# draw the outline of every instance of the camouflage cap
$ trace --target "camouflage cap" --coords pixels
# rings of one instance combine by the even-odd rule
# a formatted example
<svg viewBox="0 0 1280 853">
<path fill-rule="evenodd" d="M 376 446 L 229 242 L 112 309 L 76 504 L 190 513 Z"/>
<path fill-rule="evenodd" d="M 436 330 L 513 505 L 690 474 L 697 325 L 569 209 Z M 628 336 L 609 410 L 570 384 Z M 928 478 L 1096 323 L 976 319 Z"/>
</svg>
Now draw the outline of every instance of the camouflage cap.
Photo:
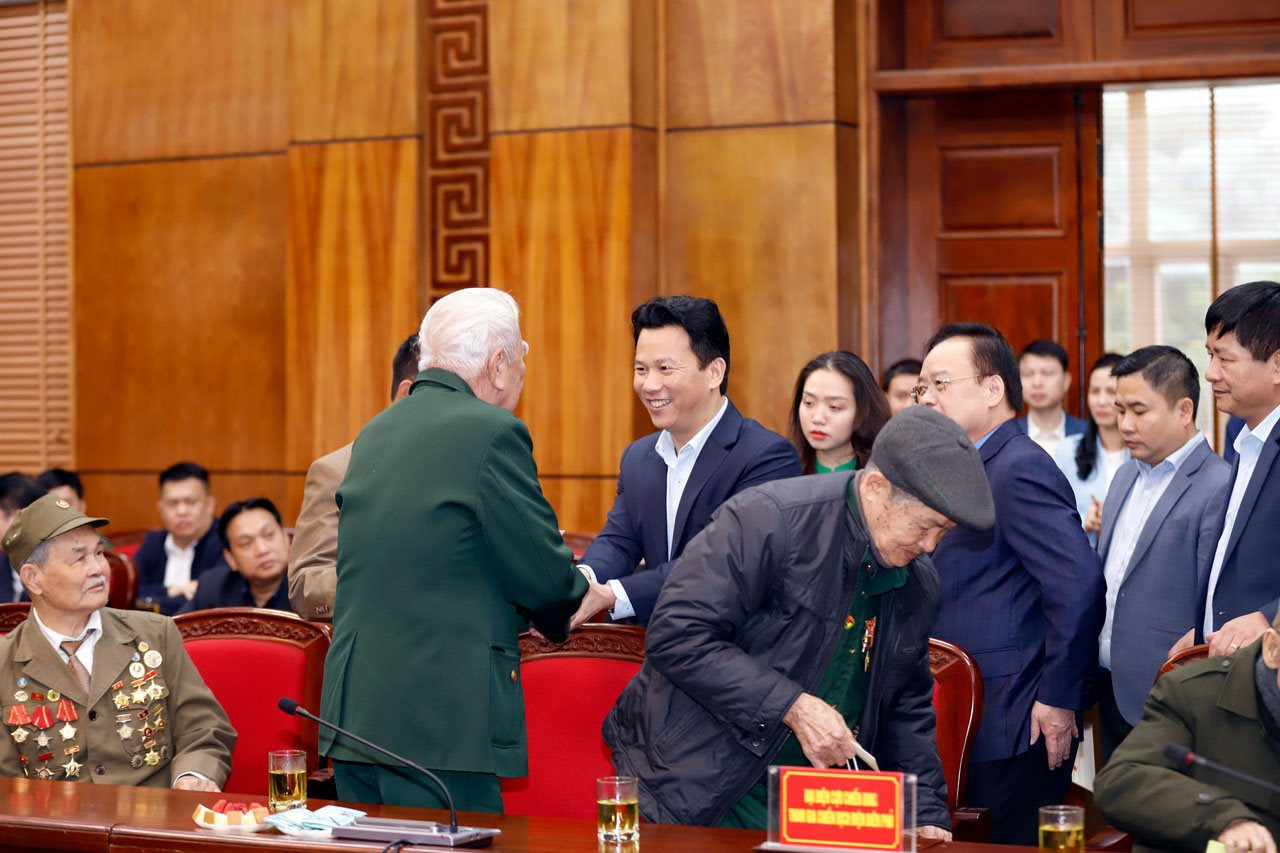
<svg viewBox="0 0 1280 853">
<path fill-rule="evenodd" d="M 63 533 L 84 525 L 100 527 L 109 523 L 108 519 L 89 517 L 73 509 L 68 502 L 51 493 L 41 497 L 19 512 L 3 538 L 3 549 L 8 555 L 11 566 L 16 570 L 24 563 L 39 544 Z"/>
</svg>

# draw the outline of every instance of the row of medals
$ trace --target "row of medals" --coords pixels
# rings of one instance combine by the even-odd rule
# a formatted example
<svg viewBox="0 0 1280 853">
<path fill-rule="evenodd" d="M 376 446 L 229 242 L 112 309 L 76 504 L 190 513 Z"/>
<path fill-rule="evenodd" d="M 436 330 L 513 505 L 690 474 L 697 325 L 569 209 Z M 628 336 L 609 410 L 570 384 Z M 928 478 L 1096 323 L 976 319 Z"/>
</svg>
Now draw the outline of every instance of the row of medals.
<svg viewBox="0 0 1280 853">
<path fill-rule="evenodd" d="M 34 745 L 44 750 L 34 756 L 39 765 L 36 775 L 41 779 L 52 779 L 60 765 L 67 778 L 79 777 L 83 764 L 75 760 L 82 747 L 74 742 L 77 731 L 73 723 L 80 718 L 74 704 L 53 688 L 43 693 L 27 692 L 28 680 L 19 676 L 14 701 L 19 703 L 10 707 L 5 721 L 8 726 L 16 726 L 10 734 L 16 744 L 23 744 L 34 735 Z M 115 691 L 112 700 L 118 710 L 123 711 L 131 704 L 142 705 L 150 701 L 154 702 L 151 708 L 136 711 L 137 728 L 129 724 L 135 721 L 135 712 L 118 713 L 114 718 L 119 725 L 116 731 L 130 757 L 130 767 L 156 766 L 168 758 L 169 747 L 165 745 L 156 750 L 155 733 L 168 725 L 161 715 L 165 707 L 161 701 L 168 693 L 167 688 L 155 678 L 163 657 L 145 642 L 139 642 L 128 669 L 130 689 L 126 692 L 126 681 L 120 680 L 110 687 Z M 64 724 L 54 731 L 61 739 L 63 754 L 68 762 L 50 767 L 56 756 L 50 731 L 56 721 Z M 19 758 L 24 776 L 31 776 L 30 758 L 20 753 Z M 25 706 L 28 701 L 37 703 L 31 711 Z"/>
</svg>

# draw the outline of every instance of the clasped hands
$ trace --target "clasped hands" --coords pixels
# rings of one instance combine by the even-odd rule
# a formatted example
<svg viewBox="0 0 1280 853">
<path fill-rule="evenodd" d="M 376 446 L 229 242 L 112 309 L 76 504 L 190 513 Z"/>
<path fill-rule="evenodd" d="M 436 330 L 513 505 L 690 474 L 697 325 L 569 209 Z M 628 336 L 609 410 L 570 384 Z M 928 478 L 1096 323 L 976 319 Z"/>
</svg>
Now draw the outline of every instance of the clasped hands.
<svg viewBox="0 0 1280 853">
<path fill-rule="evenodd" d="M 835 708 L 811 694 L 801 693 L 783 717 L 781 721 L 793 731 L 805 755 L 814 767 L 825 768 L 833 766 L 844 766 L 856 756 L 854 736 L 842 716 Z M 951 833 L 941 828 L 932 826 L 918 826 L 916 834 L 920 837 L 951 841 Z"/>
</svg>

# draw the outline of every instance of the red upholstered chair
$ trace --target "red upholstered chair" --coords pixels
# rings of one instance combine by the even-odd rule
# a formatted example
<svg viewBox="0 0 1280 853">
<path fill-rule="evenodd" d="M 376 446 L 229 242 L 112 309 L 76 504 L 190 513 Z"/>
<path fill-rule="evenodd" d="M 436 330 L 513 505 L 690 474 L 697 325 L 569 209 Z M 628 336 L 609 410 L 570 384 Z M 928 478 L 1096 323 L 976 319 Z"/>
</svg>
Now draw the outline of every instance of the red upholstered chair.
<svg viewBox="0 0 1280 853">
<path fill-rule="evenodd" d="M 1198 644 L 1183 650 L 1170 657 L 1161 667 L 1157 675 L 1156 681 L 1159 681 L 1160 677 L 1174 669 L 1191 662 L 1208 658 L 1209 644 Z"/>
<path fill-rule="evenodd" d="M 507 814 L 558 817 L 591 818 L 595 812 L 595 779 L 614 773 L 608 749 L 600 735 L 603 720 L 630 679 L 638 672 L 644 655 L 644 631 L 640 627 L 588 624 L 573 633 L 565 644 L 558 646 L 529 634 L 521 635 L 521 672 L 525 700 L 529 754 L 529 776 L 502 780 L 503 798 Z"/>
<path fill-rule="evenodd" d="M 138 583 L 138 572 L 131 558 L 113 549 L 106 549 L 104 555 L 111 569 L 108 605 L 117 609 L 130 610 L 135 607 Z"/>
<path fill-rule="evenodd" d="M 145 530 L 126 530 L 118 532 L 111 532 L 108 537 L 113 549 L 123 556 L 133 559 L 149 531 Z"/>
<path fill-rule="evenodd" d="M 330 644 L 329 626 L 309 622 L 292 613 L 254 608 L 220 608 L 178 615 L 174 620 L 184 639 L 184 646 L 211 690 L 225 709 L 238 735 L 232 758 L 232 770 L 225 791 L 266 796 L 267 786 L 267 752 L 274 749 L 305 749 L 308 753 L 308 771 L 318 769 L 317 726 L 300 718 L 287 715 L 276 708 L 279 697 L 294 697 L 310 710 L 319 708 L 324 659 Z"/>
<path fill-rule="evenodd" d="M 30 602 L 13 602 L 9 603 L 0 603 L 0 636 L 6 635 L 12 631 L 27 618 L 31 606 Z"/>
</svg>

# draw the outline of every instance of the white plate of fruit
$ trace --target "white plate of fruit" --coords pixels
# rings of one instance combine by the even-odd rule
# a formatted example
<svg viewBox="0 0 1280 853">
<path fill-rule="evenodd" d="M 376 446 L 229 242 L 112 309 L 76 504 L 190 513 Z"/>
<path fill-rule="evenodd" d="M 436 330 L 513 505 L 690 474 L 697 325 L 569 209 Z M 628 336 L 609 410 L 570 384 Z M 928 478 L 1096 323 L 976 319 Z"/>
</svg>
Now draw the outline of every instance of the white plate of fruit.
<svg viewBox="0 0 1280 853">
<path fill-rule="evenodd" d="M 198 805 L 193 815 L 194 822 L 200 827 L 217 831 L 246 833 L 263 831 L 271 826 L 264 821 L 270 811 L 258 802 L 247 803 L 220 799 L 210 807 Z"/>
</svg>

